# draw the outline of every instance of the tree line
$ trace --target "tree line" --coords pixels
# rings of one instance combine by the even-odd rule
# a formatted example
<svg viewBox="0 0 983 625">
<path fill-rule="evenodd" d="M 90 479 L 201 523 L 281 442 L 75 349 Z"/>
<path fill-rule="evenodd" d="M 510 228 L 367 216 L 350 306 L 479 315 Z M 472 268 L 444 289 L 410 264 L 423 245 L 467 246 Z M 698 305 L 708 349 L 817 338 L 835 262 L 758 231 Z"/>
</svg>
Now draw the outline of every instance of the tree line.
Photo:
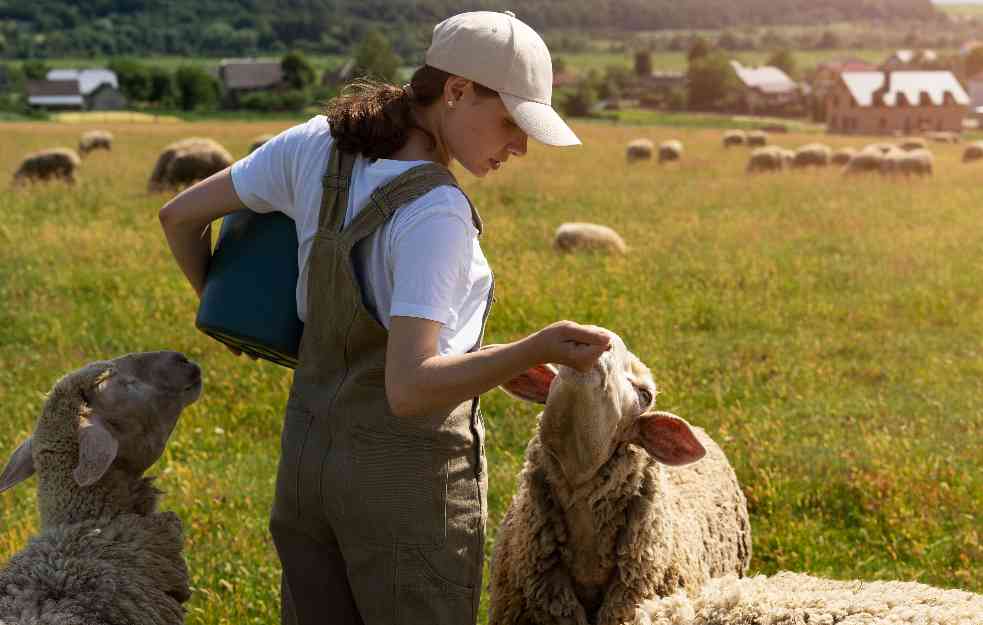
<svg viewBox="0 0 983 625">
<path fill-rule="evenodd" d="M 286 52 L 292 49 L 321 54 L 347 53 L 373 29 L 383 25 L 397 53 L 407 60 L 420 61 L 434 23 L 459 11 L 476 9 L 501 10 L 501 0 L 169 0 L 165 3 L 152 0 L 33 0 L 0 0 L 0 57 L 20 59 L 74 56 L 146 56 L 154 54 L 197 56 L 240 56 Z M 691 0 L 514 0 L 509 3 L 516 15 L 538 30 L 634 31 L 672 29 L 714 29 L 736 25 L 822 24 L 832 21 L 885 20 L 942 20 L 930 0 Z"/>
</svg>

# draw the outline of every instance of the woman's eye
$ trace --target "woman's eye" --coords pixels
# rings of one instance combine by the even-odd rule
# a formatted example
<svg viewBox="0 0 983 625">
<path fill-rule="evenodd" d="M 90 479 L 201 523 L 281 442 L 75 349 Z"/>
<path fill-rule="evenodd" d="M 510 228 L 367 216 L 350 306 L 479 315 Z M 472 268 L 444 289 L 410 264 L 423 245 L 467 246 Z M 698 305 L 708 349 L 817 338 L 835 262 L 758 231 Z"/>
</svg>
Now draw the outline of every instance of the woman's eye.
<svg viewBox="0 0 983 625">
<path fill-rule="evenodd" d="M 649 406 L 653 399 L 652 395 L 650 391 L 644 388 L 639 388 L 638 392 L 640 404 L 644 406 Z"/>
</svg>

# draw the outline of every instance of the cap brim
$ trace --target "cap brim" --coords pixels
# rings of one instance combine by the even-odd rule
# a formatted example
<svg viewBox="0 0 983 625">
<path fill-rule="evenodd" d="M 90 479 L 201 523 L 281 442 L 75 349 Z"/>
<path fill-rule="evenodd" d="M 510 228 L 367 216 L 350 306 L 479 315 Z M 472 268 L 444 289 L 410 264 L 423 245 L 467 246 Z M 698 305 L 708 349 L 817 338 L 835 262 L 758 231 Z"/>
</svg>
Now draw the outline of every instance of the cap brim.
<svg viewBox="0 0 983 625">
<path fill-rule="evenodd" d="M 502 93 L 500 97 L 517 125 L 529 136 L 544 144 L 552 146 L 567 146 L 580 145 L 581 141 L 551 106 Z"/>
</svg>

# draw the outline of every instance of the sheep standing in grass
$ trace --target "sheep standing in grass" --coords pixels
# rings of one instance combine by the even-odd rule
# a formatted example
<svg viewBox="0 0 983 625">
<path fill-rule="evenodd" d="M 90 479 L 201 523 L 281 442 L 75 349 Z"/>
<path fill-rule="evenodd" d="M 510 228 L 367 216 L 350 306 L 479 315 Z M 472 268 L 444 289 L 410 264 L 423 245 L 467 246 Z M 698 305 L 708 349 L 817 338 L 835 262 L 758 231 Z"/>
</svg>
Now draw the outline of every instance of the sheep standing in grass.
<svg viewBox="0 0 983 625">
<path fill-rule="evenodd" d="M 902 151 L 913 151 L 927 148 L 927 144 L 925 139 L 916 137 L 908 138 L 901 142 L 898 146 Z"/>
<path fill-rule="evenodd" d="M 842 170 L 844 174 L 849 175 L 863 173 L 880 172 L 885 156 L 880 150 L 866 148 L 852 156 Z"/>
<path fill-rule="evenodd" d="M 683 146 L 681 142 L 677 140 L 668 140 L 661 143 L 658 150 L 658 162 L 660 163 L 680 160 L 682 158 L 683 150 Z"/>
<path fill-rule="evenodd" d="M 785 168 L 790 155 L 785 154 L 786 151 L 777 146 L 772 145 L 754 149 L 750 154 L 746 170 L 749 173 L 776 171 L 780 171 Z"/>
<path fill-rule="evenodd" d="M 110 132 L 102 130 L 91 130 L 82 134 L 79 141 L 79 154 L 84 158 L 89 152 L 100 149 L 111 151 L 113 136 Z"/>
<path fill-rule="evenodd" d="M 815 624 L 826 625 L 979 625 L 983 620 L 983 596 L 958 590 L 947 590 L 912 582 L 888 581 L 843 581 L 824 579 L 802 574 L 783 572 L 769 577 L 762 575 L 740 579 L 732 575 L 710 580 L 695 597 L 681 593 L 647 602 L 637 614 L 633 625 L 802 625 Z"/>
<path fill-rule="evenodd" d="M 964 162 L 972 162 L 978 160 L 983 159 L 983 142 L 975 142 L 968 145 L 963 152 L 962 161 Z"/>
<path fill-rule="evenodd" d="M 751 544 L 746 502 L 733 471 L 722 451 L 704 432 L 669 413 L 652 411 L 656 388 L 649 369 L 627 349 L 619 337 L 612 334 L 611 347 L 588 373 L 565 367 L 537 366 L 502 386 L 515 397 L 544 404 L 537 431 L 528 446 L 518 488 L 498 531 L 491 563 L 489 625 L 544 623 L 618 625 L 630 622 L 645 601 L 681 590 L 694 593 L 711 577 L 744 573 L 749 563 Z"/>
<path fill-rule="evenodd" d="M 651 160 L 655 147 L 653 141 L 646 139 L 635 139 L 628 143 L 626 150 L 626 156 L 628 163 L 632 163 L 644 160 Z"/>
<path fill-rule="evenodd" d="M 899 175 L 930 175 L 933 171 L 934 158 L 931 152 L 925 149 L 906 152 L 898 150 L 885 155 L 881 163 L 881 173 Z"/>
<path fill-rule="evenodd" d="M 205 178 L 231 165 L 233 160 L 230 154 L 223 146 L 208 138 L 189 138 L 172 143 L 163 150 L 158 159 L 148 183 L 148 191 L 157 192 L 191 184 Z"/>
<path fill-rule="evenodd" d="M 0 569 L 0 621 L 25 625 L 36 623 L 100 625 L 127 623 L 178 625 L 185 619 L 182 604 L 191 597 L 187 569 L 181 553 L 183 539 L 180 519 L 172 513 L 155 511 L 160 493 L 143 474 L 159 458 L 182 410 L 201 395 L 201 369 L 175 351 L 127 355 L 113 360 L 92 363 L 60 379 L 48 395 L 33 434 L 14 451 L 0 478 L 0 493 L 37 473 L 41 532 Z"/>
<path fill-rule="evenodd" d="M 556 250 L 562 252 L 589 251 L 603 251 L 623 254 L 627 251 L 627 247 L 622 238 L 618 233 L 609 227 L 601 225 L 588 223 L 571 222 L 562 224 L 556 230 L 553 243 Z"/>
<path fill-rule="evenodd" d="M 747 145 L 750 147 L 760 147 L 768 144 L 767 134 L 763 131 L 759 130 L 752 130 L 747 133 Z"/>
<path fill-rule="evenodd" d="M 950 131 L 935 131 L 933 132 L 926 133 L 926 138 L 936 142 L 945 143 L 950 143 L 955 144 L 960 142 L 960 137 L 959 133 Z"/>
<path fill-rule="evenodd" d="M 723 136 L 723 147 L 728 148 L 734 146 L 741 146 L 745 144 L 747 139 L 746 133 L 742 130 L 727 130 Z"/>
<path fill-rule="evenodd" d="M 841 166 L 847 164 L 856 153 L 854 149 L 849 147 L 845 147 L 836 150 L 831 157 L 832 164 Z"/>
<path fill-rule="evenodd" d="M 79 156 L 75 151 L 69 148 L 52 148 L 32 153 L 25 157 L 13 177 L 13 183 L 16 187 L 31 182 L 43 182 L 51 180 L 60 180 L 73 185 L 76 181 L 76 173 L 81 163 Z"/>
<path fill-rule="evenodd" d="M 792 165 L 794 168 L 815 167 L 826 167 L 830 162 L 832 155 L 832 150 L 828 146 L 818 143 L 812 143 L 800 147 L 796 150 Z"/>
</svg>

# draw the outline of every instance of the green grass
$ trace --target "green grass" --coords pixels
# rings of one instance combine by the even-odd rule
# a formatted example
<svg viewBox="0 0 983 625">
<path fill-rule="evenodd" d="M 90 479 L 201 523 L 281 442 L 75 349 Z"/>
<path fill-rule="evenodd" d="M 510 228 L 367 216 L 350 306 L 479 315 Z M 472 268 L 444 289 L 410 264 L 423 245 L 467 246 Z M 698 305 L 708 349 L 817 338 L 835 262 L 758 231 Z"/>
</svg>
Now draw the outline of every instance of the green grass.
<svg viewBox="0 0 983 625">
<path fill-rule="evenodd" d="M 747 177 L 745 150 L 720 148 L 720 130 L 576 124 L 585 147 L 553 151 L 533 145 L 529 153 L 483 181 L 459 174 L 487 224 L 482 245 L 497 274 L 498 295 L 487 338 L 490 343 L 518 338 L 563 317 L 614 329 L 651 368 L 662 391 L 657 404 L 706 429 L 729 454 L 748 498 L 752 515 L 755 573 L 791 569 L 840 578 L 904 579 L 983 592 L 983 563 L 979 518 L 983 502 L 983 407 L 983 268 L 983 196 L 979 167 L 960 164 L 961 146 L 935 145 L 936 177 L 927 180 L 843 179 L 833 170 Z M 236 358 L 192 327 L 197 301 L 171 258 L 159 228 L 156 212 L 168 196 L 145 194 L 145 183 L 160 147 L 181 136 L 212 136 L 241 157 L 253 136 L 286 124 L 232 122 L 105 126 L 117 135 L 113 153 L 95 153 L 83 163 L 80 184 L 70 189 L 57 184 L 2 194 L 0 207 L 0 463 L 29 432 L 45 393 L 59 376 L 93 359 L 164 347 L 183 351 L 204 367 L 204 397 L 186 412 L 155 472 L 167 494 L 162 504 L 184 519 L 194 591 L 187 620 L 191 625 L 276 622 L 279 566 L 266 529 L 290 373 L 273 365 Z M 511 494 L 537 411 L 493 391 L 485 396 L 491 488 L 488 551 Z M 626 257 L 556 256 L 549 246 L 556 225 L 570 220 L 604 222 L 622 232 L 632 250 Z M 8 180 L 22 155 L 37 148 L 74 144 L 85 126 L 19 123 L 0 126 L 0 179 Z M 34 481 L 0 495 L 0 562 L 19 550 L 36 528 Z M 635 137 L 682 139 L 686 160 L 674 166 L 625 165 L 623 146 Z M 792 134 L 775 139 L 787 148 L 816 140 L 815 134 Z M 831 145 L 859 144 L 847 138 L 828 137 Z"/>
</svg>

